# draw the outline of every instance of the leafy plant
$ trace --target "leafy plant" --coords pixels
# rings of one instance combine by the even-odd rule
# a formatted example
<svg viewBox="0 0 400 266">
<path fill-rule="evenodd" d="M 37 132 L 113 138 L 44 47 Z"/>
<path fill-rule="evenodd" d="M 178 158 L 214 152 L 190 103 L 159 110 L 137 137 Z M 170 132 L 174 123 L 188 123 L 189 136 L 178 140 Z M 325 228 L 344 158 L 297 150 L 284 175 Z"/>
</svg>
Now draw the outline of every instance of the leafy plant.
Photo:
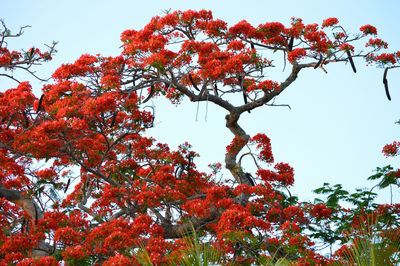
<svg viewBox="0 0 400 266">
<path fill-rule="evenodd" d="M 379 222 L 380 217 L 373 214 L 364 216 L 366 218 L 359 220 L 359 226 L 350 232 L 348 238 L 348 244 L 343 246 L 336 253 L 340 258 L 336 265 L 351 265 L 370 266 L 393 265 L 398 265 L 400 262 L 400 238 L 398 230 L 393 230 L 387 229 L 381 230 Z"/>
</svg>

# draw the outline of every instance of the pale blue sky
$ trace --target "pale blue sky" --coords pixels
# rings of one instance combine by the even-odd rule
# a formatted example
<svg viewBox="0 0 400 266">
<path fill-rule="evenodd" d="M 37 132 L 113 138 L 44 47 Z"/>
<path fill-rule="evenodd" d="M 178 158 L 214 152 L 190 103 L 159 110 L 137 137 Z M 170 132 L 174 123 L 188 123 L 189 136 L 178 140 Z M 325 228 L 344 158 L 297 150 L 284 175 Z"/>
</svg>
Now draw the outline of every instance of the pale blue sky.
<svg viewBox="0 0 400 266">
<path fill-rule="evenodd" d="M 319 70 L 308 70 L 301 73 L 297 81 L 278 98 L 276 102 L 290 104 L 292 111 L 282 107 L 264 107 L 242 117 L 240 122 L 250 135 L 263 131 L 270 136 L 276 160 L 290 163 L 295 168 L 296 184 L 292 191 L 304 198 L 312 198 L 311 190 L 319 186 L 324 182 L 341 183 L 347 188 L 363 187 L 372 185 L 365 181 L 375 167 L 391 163 L 399 165 L 398 160 L 386 160 L 380 152 L 384 144 L 400 138 L 400 126 L 394 124 L 400 117 L 400 70 L 392 70 L 388 75 L 392 98 L 390 103 L 386 98 L 382 83 L 382 70 L 365 66 L 365 62 L 356 61 L 358 73 L 354 74 L 348 65 L 327 66 L 328 75 Z M 41 75 L 49 75 L 62 63 L 73 61 L 83 53 L 114 55 L 119 53 L 119 36 L 122 31 L 129 28 L 141 29 L 154 15 L 161 15 L 164 9 L 211 9 L 216 17 L 226 20 L 230 25 L 244 18 L 257 25 L 267 21 L 280 21 L 287 25 L 293 16 L 303 18 L 306 23 L 321 22 L 324 18 L 336 16 L 345 27 L 356 33 L 362 24 L 371 24 L 377 26 L 380 37 L 389 42 L 390 48 L 400 50 L 400 36 L 398 26 L 399 1 L 346 1 L 342 0 L 328 1 L 258 1 L 254 0 L 240 1 L 191 1 L 187 0 L 159 1 L 75 1 L 31 1 L 1 0 L 0 18 L 4 18 L 7 25 L 16 31 L 19 26 L 30 24 L 32 28 L 27 30 L 23 37 L 10 43 L 14 48 L 40 46 L 53 40 L 59 41 L 54 61 L 37 70 Z M 233 136 L 224 126 L 224 112 L 209 104 L 206 122 L 206 103 L 199 104 L 199 115 L 196 123 L 196 104 L 184 104 L 177 107 L 156 102 L 156 115 L 157 126 L 149 132 L 163 142 L 169 143 L 173 148 L 187 139 L 203 157 L 196 160 L 202 168 L 209 163 L 224 160 L 225 147 Z M 9 81 L 1 80 L 0 87 L 1 92 L 13 85 Z M 41 85 L 35 81 L 35 93 L 39 96 Z M 400 202 L 400 194 L 396 192 L 394 199 Z"/>
</svg>

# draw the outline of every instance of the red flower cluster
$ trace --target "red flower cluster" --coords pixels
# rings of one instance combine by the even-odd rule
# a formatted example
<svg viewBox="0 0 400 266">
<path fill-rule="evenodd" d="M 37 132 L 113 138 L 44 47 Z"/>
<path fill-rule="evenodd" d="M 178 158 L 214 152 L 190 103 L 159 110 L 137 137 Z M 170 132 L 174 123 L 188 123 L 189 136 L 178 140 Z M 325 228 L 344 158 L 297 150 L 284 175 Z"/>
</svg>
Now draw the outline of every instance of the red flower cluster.
<svg viewBox="0 0 400 266">
<path fill-rule="evenodd" d="M 377 35 L 377 31 L 376 27 L 375 27 L 371 25 L 367 24 L 368 25 L 364 25 L 360 27 L 360 31 L 365 35 Z"/>
<path fill-rule="evenodd" d="M 294 171 L 292 167 L 285 163 L 279 163 L 274 166 L 276 171 L 274 171 L 266 169 L 260 169 L 257 171 L 257 175 L 263 180 L 267 183 L 274 182 L 276 182 L 285 186 L 289 186 L 293 185 L 294 181 Z"/>
<path fill-rule="evenodd" d="M 302 48 L 297 48 L 289 52 L 287 57 L 289 62 L 293 63 L 298 60 L 306 56 L 307 54 L 306 50 Z"/>
<path fill-rule="evenodd" d="M 339 21 L 337 18 L 333 17 L 329 18 L 328 18 L 324 20 L 323 19 L 322 26 L 323 27 L 331 27 L 336 25 L 340 22 Z"/>
<path fill-rule="evenodd" d="M 246 92 L 251 92 L 256 90 L 271 91 L 276 91 L 280 90 L 280 84 L 277 82 L 270 80 L 266 80 L 256 83 L 255 82 L 248 86 L 246 90 L 248 91 Z"/>
<path fill-rule="evenodd" d="M 392 156 L 396 156 L 400 154 L 400 142 L 398 141 L 394 141 L 393 143 L 389 144 L 387 144 L 384 146 L 382 151 L 385 156 L 387 157 Z"/>
<path fill-rule="evenodd" d="M 280 82 L 265 80 L 266 68 L 274 66 L 268 52 L 288 53 L 287 58 L 293 65 L 292 72 L 284 82 L 285 88 L 295 79 L 300 68 L 314 66 L 318 57 L 326 64 L 346 60 L 348 55 L 342 51 L 358 53 L 348 35 L 340 31 L 336 17 L 323 20 L 322 28 L 317 24 L 304 24 L 301 19 L 293 19 L 289 28 L 278 22 L 268 22 L 255 27 L 243 20 L 229 28 L 223 20 L 213 19 L 211 11 L 183 11 L 178 11 L 154 18 L 142 30 L 126 30 L 121 36 L 124 51 L 118 56 L 83 55 L 73 63 L 61 65 L 53 75 L 54 83 L 44 85 L 41 97 L 36 98 L 29 83 L 23 82 L 16 87 L 0 94 L 0 193 L 0 265 L 55 265 L 59 259 L 68 264 L 83 264 L 97 259 L 105 265 L 136 265 L 135 252 L 141 248 L 145 249 L 154 265 L 174 264 L 174 256 L 184 249 L 182 235 L 188 235 L 193 227 L 201 234 L 199 239 L 222 250 L 227 263 L 231 263 L 234 257 L 250 263 L 257 257 L 279 251 L 299 265 L 324 264 L 326 260 L 312 251 L 313 244 L 306 235 L 307 219 L 317 220 L 323 224 L 331 224 L 332 210 L 323 204 L 309 205 L 298 202 L 285 190 L 294 183 L 294 169 L 286 163 L 274 163 L 270 139 L 264 134 L 257 134 L 249 140 L 237 123 L 243 109 L 234 106 L 228 95 L 246 94 L 244 101 L 259 106 L 269 103 L 282 90 Z M 244 177 L 245 168 L 241 164 L 245 155 L 251 155 L 259 168 L 255 183 L 233 184 L 220 178 L 221 163 L 211 165 L 212 173 L 199 172 L 195 163 L 197 155 L 186 142 L 175 151 L 143 134 L 154 119 L 152 113 L 142 109 L 144 101 L 160 95 L 177 104 L 186 96 L 193 101 L 207 101 L 218 104 L 230 112 L 227 118 L 227 126 L 236 135 L 226 149 L 226 167 L 234 177 Z M 26 55 L 0 48 L 0 67 L 7 71 L 18 63 L 49 58 L 38 50 L 30 49 Z M 399 59 L 400 53 L 373 55 L 378 49 L 387 47 L 387 43 L 377 38 L 369 40 L 366 54 L 372 62 L 395 64 Z M 46 245 L 57 250 L 57 257 L 29 258 L 33 250 Z M 386 156 L 399 155 L 400 142 L 385 145 L 383 150 Z M 369 25 L 361 27 L 364 34 L 354 35 L 354 42 L 368 34 L 376 34 L 376 29 Z M 254 144 L 257 154 L 242 152 L 247 143 Z M 235 254 L 235 246 L 240 244 L 242 248 L 239 255 Z M 398 207 L 379 211 L 398 212 Z M 262 170 L 260 161 L 268 166 Z M 297 64 L 302 59 L 308 63 Z"/>
<path fill-rule="evenodd" d="M 249 142 L 256 144 L 256 148 L 260 151 L 259 152 L 258 158 L 263 161 L 269 163 L 273 163 L 274 159 L 272 152 L 272 148 L 271 145 L 270 140 L 265 134 L 259 133 L 251 138 Z"/>
<path fill-rule="evenodd" d="M 94 64 L 98 62 L 98 57 L 87 54 L 83 54 L 78 60 L 76 60 L 74 64 L 64 64 L 54 72 L 53 77 L 53 78 L 61 80 L 64 79 L 69 79 L 70 77 L 77 76 L 83 76 L 94 72 L 95 68 L 94 69 Z"/>
<path fill-rule="evenodd" d="M 12 66 L 13 62 L 18 61 L 21 57 L 22 56 L 19 52 L 13 51 L 10 52 L 7 48 L 3 47 L 1 47 L 0 50 L 0 67 L 8 68 L 12 68 Z"/>
<path fill-rule="evenodd" d="M 332 213 L 332 209 L 328 207 L 324 204 L 322 203 L 318 203 L 320 204 L 315 204 L 310 211 L 310 214 L 316 218 L 321 219 L 329 218 L 330 217 Z"/>
<path fill-rule="evenodd" d="M 380 49 L 381 48 L 387 49 L 388 47 L 388 43 L 379 38 L 372 38 L 366 43 L 366 47 L 371 47 Z"/>
<path fill-rule="evenodd" d="M 376 61 L 383 64 L 396 64 L 396 59 L 394 54 L 384 53 L 382 53 L 382 54 L 374 56 L 374 61 Z"/>
<path fill-rule="evenodd" d="M 345 44 L 340 45 L 339 49 L 343 51 L 352 52 L 354 52 L 354 46 L 351 45 L 347 43 L 343 43 Z"/>
<path fill-rule="evenodd" d="M 238 153 L 247 142 L 245 139 L 235 136 L 231 143 L 226 147 L 227 154 L 228 153 L 229 153 L 233 154 Z"/>
</svg>

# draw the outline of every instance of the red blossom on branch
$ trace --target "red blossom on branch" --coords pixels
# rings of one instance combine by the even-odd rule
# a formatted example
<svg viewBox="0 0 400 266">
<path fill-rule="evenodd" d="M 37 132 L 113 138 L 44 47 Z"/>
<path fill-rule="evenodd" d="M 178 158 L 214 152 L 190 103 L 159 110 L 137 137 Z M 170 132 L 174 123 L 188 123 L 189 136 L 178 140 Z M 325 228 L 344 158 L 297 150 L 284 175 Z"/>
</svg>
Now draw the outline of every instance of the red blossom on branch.
<svg viewBox="0 0 400 266">
<path fill-rule="evenodd" d="M 323 19 L 322 26 L 323 27 L 331 27 L 336 25 L 340 22 L 339 21 L 337 18 L 333 17 L 329 18 L 328 18 L 324 20 Z"/>
<path fill-rule="evenodd" d="M 396 141 L 392 142 L 394 143 L 388 144 L 387 144 L 384 146 L 382 151 L 385 156 L 387 157 L 391 156 L 395 156 L 399 155 L 400 147 L 400 142 Z"/>
<path fill-rule="evenodd" d="M 272 148 L 271 145 L 270 140 L 265 134 L 259 133 L 251 138 L 250 140 L 251 142 L 256 144 L 256 148 L 260 151 L 258 157 L 259 159 L 268 163 L 273 163 L 274 159 L 272 152 Z"/>
<path fill-rule="evenodd" d="M 298 60 L 306 56 L 307 54 L 306 50 L 302 48 L 297 48 L 288 53 L 288 58 L 289 62 L 293 63 Z"/>
<path fill-rule="evenodd" d="M 375 27 L 371 25 L 367 24 L 368 25 L 364 25 L 360 27 L 360 31 L 365 35 L 377 35 L 377 31 L 376 27 Z"/>
<path fill-rule="evenodd" d="M 105 265 L 134 265 L 139 262 L 133 256 L 138 249 L 145 249 L 154 265 L 175 264 L 173 256 L 183 249 L 183 236 L 190 235 L 193 228 L 200 236 L 201 241 L 221 249 L 226 263 L 252 262 L 268 253 L 291 259 L 294 263 L 323 265 L 328 261 L 315 253 L 306 229 L 310 220 L 317 219 L 330 224 L 333 210 L 323 204 L 307 205 L 298 202 L 288 189 L 294 182 L 294 170 L 287 162 L 271 165 L 274 161 L 270 140 L 263 132 L 250 137 L 238 122 L 242 114 L 271 103 L 292 84 L 303 70 L 345 61 L 364 56 L 370 62 L 397 65 L 399 53 L 374 54 L 381 48 L 387 48 L 387 43 L 378 38 L 369 40 L 364 52 L 358 52 L 355 43 L 369 34 L 377 35 L 376 29 L 369 25 L 361 27 L 362 33 L 351 39 L 337 27 L 338 19 L 329 17 L 321 24 L 306 24 L 294 17 L 288 27 L 279 22 L 265 22 L 255 27 L 245 20 L 232 26 L 212 16 L 212 12 L 188 10 L 171 12 L 154 18 L 140 30 L 125 30 L 121 35 L 123 51 L 118 56 L 83 55 L 76 60 L 62 65 L 53 73 L 54 82 L 43 85 L 41 96 L 35 96 L 28 82 L 21 82 L 16 87 L 0 93 L 0 228 L 0 264 L 53 265 L 58 263 L 51 255 L 56 250 L 58 259 L 68 263 L 98 260 Z M 196 154 L 187 142 L 174 149 L 147 136 L 146 132 L 153 124 L 155 114 L 146 103 L 155 97 L 164 97 L 176 105 L 186 98 L 193 102 L 208 101 L 226 110 L 226 126 L 235 137 L 226 148 L 225 167 L 228 172 L 222 179 L 221 163 L 211 165 L 212 173 L 201 172 L 196 165 Z M 9 50 L 2 45 L 0 51 L 0 68 L 7 72 L 20 64 L 39 63 L 49 59 L 54 51 L 42 52 L 36 48 L 29 48 L 26 53 Z M 291 68 L 287 77 L 280 81 L 267 78 L 267 69 L 278 64 L 270 58 L 272 53 L 286 54 Z M 254 180 L 242 157 L 250 155 L 258 168 Z M 395 142 L 383 148 L 386 157 L 398 155 L 399 143 Z M 37 250 L 43 251 L 42 258 L 31 258 Z M 267 163 L 267 168 L 263 169 L 260 162 Z M 240 96 L 240 104 L 232 98 Z M 247 144 L 250 152 L 243 151 Z M 255 157 L 251 145 L 255 145 Z"/>
</svg>

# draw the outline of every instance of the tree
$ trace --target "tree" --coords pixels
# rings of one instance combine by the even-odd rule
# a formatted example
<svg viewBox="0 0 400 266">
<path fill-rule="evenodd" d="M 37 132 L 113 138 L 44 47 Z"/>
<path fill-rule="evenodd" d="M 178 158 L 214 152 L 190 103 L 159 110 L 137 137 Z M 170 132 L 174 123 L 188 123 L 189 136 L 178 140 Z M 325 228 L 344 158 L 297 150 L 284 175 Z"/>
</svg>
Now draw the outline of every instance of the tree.
<svg viewBox="0 0 400 266">
<path fill-rule="evenodd" d="M 28 82 L 24 82 L 0 95 L 1 108 L 0 199 L 1 212 L 0 257 L 3 263 L 52 265 L 63 259 L 70 265 L 84 264 L 126 265 L 139 263 L 136 258 L 144 248 L 154 264 L 176 263 L 186 246 L 182 238 L 195 232 L 199 240 L 223 251 L 225 263 L 263 263 L 268 255 L 276 259 L 284 258 L 301 263 L 325 263 L 330 260 L 315 252 L 312 240 L 321 236 L 306 234 L 312 219 L 325 219 L 329 222 L 336 209 L 320 202 L 313 204 L 300 203 L 288 190 L 294 181 L 294 169 L 287 163 L 274 163 L 270 140 L 263 132 L 250 137 L 238 123 L 242 114 L 265 105 L 273 105 L 273 99 L 293 83 L 301 71 L 308 69 L 323 69 L 334 63 L 348 62 L 356 73 L 355 59 L 362 58 L 385 67 L 384 87 L 388 90 L 386 71 L 399 66 L 400 53 L 380 53 L 388 44 L 377 37 L 377 29 L 370 25 L 362 26 L 358 34 L 349 34 L 334 17 L 317 24 L 304 24 L 300 18 L 293 18 L 289 26 L 276 22 L 267 22 L 256 27 L 243 20 L 230 27 L 224 21 L 213 18 L 211 11 L 189 11 L 168 13 L 161 17 L 155 17 L 141 30 L 128 30 L 122 33 L 123 50 L 120 56 L 83 55 L 72 64 L 64 64 L 54 72 L 52 82 L 44 85 L 42 95 L 36 98 Z M 226 148 L 225 167 L 231 174 L 231 180 L 217 179 L 222 164 L 211 165 L 211 173 L 205 173 L 196 168 L 194 160 L 198 155 L 187 142 L 175 150 L 145 135 L 146 129 L 153 126 L 153 114 L 143 107 L 148 99 L 164 96 L 176 105 L 187 97 L 191 102 L 209 101 L 226 110 L 226 126 L 235 136 Z M 287 75 L 282 82 L 266 79 L 266 72 L 276 66 L 275 60 L 282 59 Z M 258 170 L 253 175 L 244 171 L 241 162 L 246 155 L 252 157 Z M 353 44 L 367 38 L 366 51 L 357 51 Z M 6 70 L 16 66 L 20 56 L 14 61 L 5 61 L 0 66 Z M 1 52 L 4 59 L 9 52 Z"/>
</svg>

